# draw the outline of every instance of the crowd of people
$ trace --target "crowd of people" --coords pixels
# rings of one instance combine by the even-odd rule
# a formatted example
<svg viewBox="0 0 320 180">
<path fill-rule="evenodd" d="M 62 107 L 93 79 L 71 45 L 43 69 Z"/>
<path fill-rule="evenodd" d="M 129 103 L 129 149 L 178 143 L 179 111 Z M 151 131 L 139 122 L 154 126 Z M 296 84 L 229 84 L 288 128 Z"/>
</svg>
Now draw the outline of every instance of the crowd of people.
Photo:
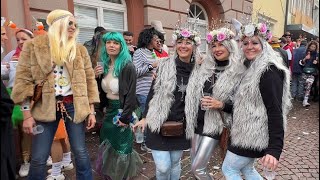
<svg viewBox="0 0 320 180">
<path fill-rule="evenodd" d="M 304 39 L 299 40 L 299 46 L 293 44 L 291 39 L 292 35 L 287 31 L 281 39 L 273 37 L 265 23 L 246 23 L 234 32 L 229 24 L 220 23 L 212 27 L 205 37 L 187 21 L 184 25 L 180 20 L 172 34 L 173 45 L 170 54 L 165 42 L 165 32 L 160 21 L 152 21 L 150 26 L 139 33 L 137 47 L 133 43 L 133 32 L 109 32 L 102 27 L 95 28 L 93 38 L 82 45 L 77 43 L 79 29 L 74 15 L 68 11 L 56 9 L 48 14 L 46 22 L 49 27 L 47 32 L 40 28 L 41 34 L 19 27 L 7 29 L 8 20 L 1 18 L 1 53 L 7 40 L 7 30 L 14 31 L 18 46 L 6 55 L 1 61 L 1 143 L 7 146 L 1 146 L 1 174 L 4 179 L 16 179 L 16 159 L 13 134 L 13 129 L 17 129 L 21 137 L 18 144 L 21 149 L 22 162 L 18 174 L 31 180 L 65 180 L 64 171 L 73 169 L 75 164 L 77 180 L 93 180 L 92 169 L 96 170 L 104 179 L 113 180 L 129 179 L 137 175 L 142 166 L 142 160 L 134 148 L 134 133 L 138 131 L 144 132 L 141 150 L 151 153 L 155 164 L 157 180 L 179 180 L 181 173 L 181 159 L 184 150 L 190 149 L 191 163 L 191 171 L 197 180 L 213 180 L 207 170 L 208 162 L 217 146 L 221 146 L 223 159 L 222 172 L 227 180 L 250 179 L 259 180 L 264 178 L 255 170 L 254 163 L 258 159 L 267 170 L 276 171 L 283 148 L 288 114 L 291 107 L 291 99 L 300 101 L 305 108 L 309 106 L 310 95 L 316 101 L 318 97 L 319 43 L 314 40 L 308 42 Z M 100 144 L 95 164 L 91 164 L 85 141 L 85 132 L 94 128 L 99 129 Z M 206 39 L 209 49 L 204 56 L 199 50 L 202 37 Z M 52 166 L 46 175 L 46 165 Z M 39 133 L 35 131 L 40 127 L 44 130 Z"/>
</svg>

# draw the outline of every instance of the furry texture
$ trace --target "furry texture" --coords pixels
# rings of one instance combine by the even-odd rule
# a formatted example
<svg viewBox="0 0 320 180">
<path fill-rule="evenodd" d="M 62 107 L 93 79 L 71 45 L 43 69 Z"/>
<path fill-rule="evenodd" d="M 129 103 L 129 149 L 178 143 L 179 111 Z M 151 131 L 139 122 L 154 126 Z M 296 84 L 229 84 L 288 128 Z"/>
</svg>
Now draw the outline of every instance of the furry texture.
<svg viewBox="0 0 320 180">
<path fill-rule="evenodd" d="M 197 120 L 199 105 L 201 97 L 201 92 L 204 86 L 205 81 L 209 79 L 213 75 L 216 64 L 211 51 L 205 60 L 201 68 L 195 69 L 189 80 L 187 91 L 185 111 L 187 120 L 194 123 L 187 126 L 187 132 L 193 132 L 197 124 Z M 225 102 L 230 99 L 232 99 L 234 89 L 240 81 L 241 75 L 244 70 L 244 65 L 240 63 L 239 58 L 239 53 L 237 45 L 233 39 L 229 41 L 223 41 L 223 45 L 227 48 L 230 54 L 229 57 L 230 64 L 224 68 L 227 68 L 220 75 L 216 82 L 214 83 L 212 91 L 212 96 L 216 99 L 220 101 Z M 223 127 L 223 123 L 220 114 L 217 110 L 212 109 L 205 111 L 204 123 L 204 127 L 203 132 L 210 135 L 221 134 Z M 229 123 L 231 120 L 231 115 L 227 113 L 224 113 L 224 117 Z M 191 135 L 191 133 L 186 135 Z"/>
<path fill-rule="evenodd" d="M 52 69 L 52 65 L 49 46 L 49 40 L 47 35 L 38 36 L 32 40 L 25 43 L 22 50 L 17 68 L 15 83 L 13 88 L 12 97 L 13 101 L 17 104 L 21 104 L 25 99 L 33 96 L 35 84 L 40 83 Z M 70 62 L 66 62 L 65 65 L 69 73 L 72 82 L 71 86 L 73 93 L 73 97 L 75 110 L 74 123 L 81 123 L 90 113 L 90 109 L 89 104 L 99 102 L 99 95 L 94 73 L 88 53 L 85 47 L 81 45 L 77 46 L 76 56 L 74 60 Z M 33 117 L 37 120 L 45 122 L 48 121 L 54 121 L 56 118 L 56 103 L 54 86 L 55 85 L 53 72 L 48 78 L 43 87 L 42 94 L 42 99 L 36 104 L 34 106 L 31 111 Z"/>
<path fill-rule="evenodd" d="M 284 73 L 282 104 L 283 120 L 284 130 L 286 130 L 287 115 L 291 107 L 290 82 L 290 74 L 288 68 L 283 63 L 281 58 L 265 40 L 260 39 L 263 49 L 262 53 L 253 61 L 251 65 L 244 74 L 244 76 L 235 95 L 233 117 L 233 121 L 231 129 L 231 142 L 233 146 L 260 151 L 264 150 L 268 147 L 269 139 L 267 110 L 263 102 L 259 87 L 261 75 L 272 65 L 276 66 L 280 70 Z M 245 58 L 241 61 L 244 62 Z"/>
<path fill-rule="evenodd" d="M 154 91 L 154 94 L 152 98 L 149 103 L 149 107 L 146 119 L 147 124 L 151 131 L 159 133 L 162 125 L 167 119 L 169 115 L 171 107 L 174 102 L 174 96 L 173 92 L 175 91 L 177 84 L 177 72 L 176 68 L 175 59 L 178 56 L 176 52 L 175 54 L 168 58 L 161 60 L 158 67 L 157 77 L 155 83 L 153 87 Z M 189 139 L 193 137 L 194 128 L 192 128 L 194 124 L 191 119 L 186 119 L 186 126 L 187 126 L 186 130 L 187 138 Z M 190 78 L 195 71 L 200 68 L 199 64 L 195 63 L 195 67 L 191 73 Z M 197 52 L 198 50 L 196 46 L 194 46 L 193 54 L 198 54 Z M 200 57 L 195 57 L 198 58 Z"/>
</svg>

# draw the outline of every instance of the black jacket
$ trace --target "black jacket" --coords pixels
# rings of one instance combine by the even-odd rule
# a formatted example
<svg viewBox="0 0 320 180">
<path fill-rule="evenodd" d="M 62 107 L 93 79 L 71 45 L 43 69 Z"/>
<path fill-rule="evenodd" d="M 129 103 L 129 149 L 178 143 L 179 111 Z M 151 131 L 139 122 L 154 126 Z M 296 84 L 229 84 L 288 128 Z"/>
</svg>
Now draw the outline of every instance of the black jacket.
<svg viewBox="0 0 320 180">
<path fill-rule="evenodd" d="M 1 179 L 8 180 L 15 179 L 15 153 L 13 133 L 13 127 L 11 119 L 12 112 L 14 105 L 14 104 L 7 92 L 2 80 L 1 81 L 1 89 L 0 108 L 0 112 L 1 144 Z"/>
<path fill-rule="evenodd" d="M 122 123 L 129 124 L 131 119 L 132 113 L 138 106 L 138 102 L 136 96 L 136 70 L 133 64 L 133 63 L 130 62 L 124 67 L 119 76 L 119 98 L 121 106 L 123 110 L 122 116 L 119 119 Z M 101 82 L 103 78 L 102 76 L 98 78 L 97 78 L 100 100 L 100 109 L 102 109 L 108 105 L 108 100 L 106 96 L 106 93 L 102 90 L 101 83 Z"/>
</svg>

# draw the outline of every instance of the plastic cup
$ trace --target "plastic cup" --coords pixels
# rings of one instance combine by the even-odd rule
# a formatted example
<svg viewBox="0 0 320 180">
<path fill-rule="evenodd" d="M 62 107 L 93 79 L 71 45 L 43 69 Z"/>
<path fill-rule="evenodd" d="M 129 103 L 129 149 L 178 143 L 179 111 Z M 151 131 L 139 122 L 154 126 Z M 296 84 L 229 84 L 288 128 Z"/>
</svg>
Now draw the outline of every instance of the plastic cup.
<svg viewBox="0 0 320 180">
<path fill-rule="evenodd" d="M 3 65 L 2 63 L 1 68 L 1 74 L 6 74 L 8 72 L 7 65 Z"/>
<path fill-rule="evenodd" d="M 42 125 L 38 125 L 33 127 L 33 132 L 32 130 L 33 135 L 39 134 L 43 132 L 44 131 L 44 127 Z"/>
<path fill-rule="evenodd" d="M 144 133 L 143 133 L 141 128 L 139 127 L 138 126 L 135 132 L 135 135 L 136 143 L 140 143 L 139 144 L 143 143 L 144 137 Z"/>
<path fill-rule="evenodd" d="M 205 96 L 211 96 L 211 93 L 203 92 L 202 98 Z M 204 110 L 205 111 L 209 109 L 209 108 L 203 106 L 202 102 L 201 104 L 201 110 Z"/>
<path fill-rule="evenodd" d="M 16 69 L 16 67 L 18 63 L 18 61 L 9 61 L 10 69 Z"/>
<path fill-rule="evenodd" d="M 97 61 L 97 66 L 101 66 L 103 70 L 103 62 L 99 61 L 98 63 Z M 97 74 L 99 75 L 103 74 L 103 71 L 102 71 Z"/>
<path fill-rule="evenodd" d="M 276 175 L 275 171 L 272 170 L 267 168 L 268 167 L 264 167 L 263 169 L 264 175 L 267 180 L 274 180 Z"/>
</svg>

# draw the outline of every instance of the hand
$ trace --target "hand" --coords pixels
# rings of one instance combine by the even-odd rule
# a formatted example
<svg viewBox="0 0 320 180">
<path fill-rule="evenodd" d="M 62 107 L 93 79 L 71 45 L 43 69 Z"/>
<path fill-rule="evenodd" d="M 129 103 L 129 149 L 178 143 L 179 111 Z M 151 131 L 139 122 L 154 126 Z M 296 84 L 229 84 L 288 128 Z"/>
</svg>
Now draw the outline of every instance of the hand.
<svg viewBox="0 0 320 180">
<path fill-rule="evenodd" d="M 99 65 L 98 65 L 94 68 L 95 76 L 97 77 L 104 72 L 103 67 Z"/>
<path fill-rule="evenodd" d="M 155 68 L 157 68 L 159 63 L 159 61 L 156 61 L 152 63 L 152 67 Z"/>
<path fill-rule="evenodd" d="M 319 61 L 315 60 L 314 59 L 313 64 L 317 64 L 318 62 Z"/>
<path fill-rule="evenodd" d="M 134 52 L 134 46 L 132 45 L 130 46 L 128 46 L 128 48 L 130 52 Z"/>
<path fill-rule="evenodd" d="M 268 154 L 266 155 L 260 159 L 260 164 L 261 162 L 262 166 L 274 171 L 278 166 L 278 160 L 274 157 L 271 155 Z"/>
<path fill-rule="evenodd" d="M 305 57 L 306 61 L 307 60 L 311 58 L 310 53 L 309 51 Z"/>
<path fill-rule="evenodd" d="M 27 116 L 23 122 L 23 131 L 27 134 L 31 134 L 33 133 L 33 129 L 32 129 L 36 124 L 34 118 L 31 116 L 28 117 Z"/>
<path fill-rule="evenodd" d="M 139 127 L 143 130 L 141 131 L 144 132 L 146 125 L 146 119 L 144 118 L 139 121 L 132 127 L 133 131 L 134 132 L 135 132 L 137 127 Z"/>
<path fill-rule="evenodd" d="M 122 122 L 118 119 L 117 122 L 118 126 L 123 127 L 127 127 L 128 125 Z"/>
<path fill-rule="evenodd" d="M 95 115 L 90 114 L 89 116 L 88 116 L 86 129 L 88 130 L 91 129 L 95 126 L 96 122 L 96 120 Z"/>
<path fill-rule="evenodd" d="M 208 96 L 204 96 L 201 100 L 201 105 L 206 108 L 218 109 L 222 109 L 223 107 L 223 102 L 217 100 L 212 97 Z"/>
</svg>

